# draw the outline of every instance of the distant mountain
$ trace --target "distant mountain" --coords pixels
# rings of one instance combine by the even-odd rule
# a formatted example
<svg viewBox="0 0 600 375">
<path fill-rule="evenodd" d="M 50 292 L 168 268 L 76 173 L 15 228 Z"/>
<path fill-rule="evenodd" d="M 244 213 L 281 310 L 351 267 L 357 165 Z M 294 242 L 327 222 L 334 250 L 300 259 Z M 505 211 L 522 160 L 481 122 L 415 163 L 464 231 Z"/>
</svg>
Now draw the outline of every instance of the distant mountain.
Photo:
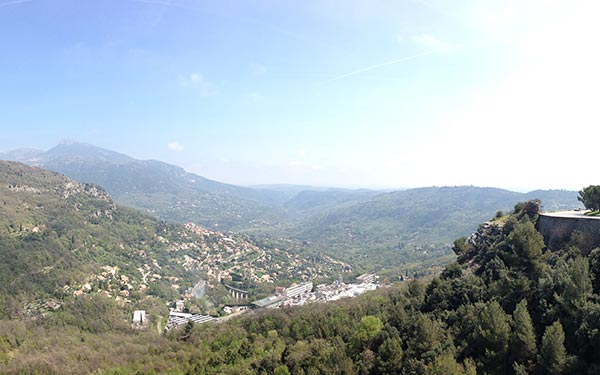
<svg viewBox="0 0 600 375">
<path fill-rule="evenodd" d="M 30 148 L 21 148 L 3 153 L 0 153 L 0 160 L 18 161 L 31 160 L 40 154 L 45 152 L 42 150 Z"/>
<path fill-rule="evenodd" d="M 193 222 L 206 227 L 249 233 L 268 241 L 296 241 L 295 246 L 342 257 L 349 262 L 367 268 L 406 264 L 422 265 L 449 259 L 449 244 L 453 239 L 471 234 L 480 222 L 490 218 L 499 210 L 510 210 L 518 202 L 537 198 L 542 200 L 544 210 L 572 209 L 580 206 L 576 192 L 560 190 L 539 190 L 524 194 L 501 189 L 464 186 L 410 189 L 392 192 L 315 187 L 294 185 L 265 185 L 258 187 L 242 187 L 218 182 L 187 172 L 182 168 L 155 160 L 138 160 L 123 154 L 81 143 L 65 142 L 43 153 L 38 150 L 17 150 L 0 156 L 20 160 L 26 163 L 62 173 L 78 181 L 93 183 L 104 187 L 114 198 L 116 202 L 138 208 L 157 217 L 178 222 Z"/>
<path fill-rule="evenodd" d="M 583 205 L 577 200 L 578 192 L 566 190 L 535 190 L 525 194 L 521 200 L 525 200 L 538 199 L 542 201 L 542 210 L 547 211 L 570 210 L 577 208 L 583 208 Z"/>
<path fill-rule="evenodd" d="M 203 226 L 220 228 L 226 230 L 244 228 L 255 225 L 274 225 L 286 214 L 277 205 L 286 199 L 285 194 L 268 190 L 246 188 L 218 182 L 187 172 L 182 168 L 155 160 L 138 160 L 123 154 L 82 143 L 64 142 L 49 150 L 33 154 L 18 150 L 7 154 L 7 159 L 14 160 L 13 155 L 23 155 L 18 160 L 28 164 L 61 173 L 80 182 L 93 183 L 103 187 L 120 203 L 141 209 L 165 219 L 182 222 L 193 221 Z"/>
<path fill-rule="evenodd" d="M 265 184 L 261 185 L 253 185 L 248 187 L 256 189 L 272 191 L 282 193 L 290 199 L 297 195 L 299 193 L 308 191 L 315 192 L 350 192 L 363 191 L 384 192 L 384 190 L 362 189 L 355 189 L 343 188 L 329 187 L 319 186 L 305 185 L 283 184 Z"/>
<path fill-rule="evenodd" d="M 498 210 L 510 211 L 518 202 L 540 198 L 547 210 L 570 209 L 581 206 L 576 199 L 576 193 L 562 190 L 536 191 L 525 194 L 501 189 L 466 186 L 453 187 L 437 187 L 410 189 L 402 191 L 366 196 L 355 201 L 351 199 L 318 211 L 293 227 L 287 229 L 287 234 L 309 243 L 311 247 L 320 249 L 366 268 L 396 266 L 436 262 L 450 255 L 450 243 L 456 238 L 469 235 L 477 229 L 478 224 L 493 217 Z M 305 193 L 300 193 L 292 202 L 302 197 Z M 305 194 L 311 196 L 313 192 Z"/>
<path fill-rule="evenodd" d="M 285 202 L 284 206 L 289 209 L 303 214 L 320 211 L 337 206 L 341 206 L 364 201 L 382 193 L 378 191 L 368 190 L 329 189 L 325 190 L 307 190 L 301 191 Z"/>
</svg>

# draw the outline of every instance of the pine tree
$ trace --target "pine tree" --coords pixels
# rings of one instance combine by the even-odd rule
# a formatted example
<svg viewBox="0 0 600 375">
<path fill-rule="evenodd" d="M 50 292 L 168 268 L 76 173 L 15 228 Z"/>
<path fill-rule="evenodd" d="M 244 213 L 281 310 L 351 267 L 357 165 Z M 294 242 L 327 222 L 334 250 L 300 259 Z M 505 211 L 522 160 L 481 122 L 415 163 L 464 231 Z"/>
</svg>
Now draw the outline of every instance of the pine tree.
<svg viewBox="0 0 600 375">
<path fill-rule="evenodd" d="M 402 341 L 399 336 L 397 337 L 391 337 L 385 340 L 378 349 L 377 368 L 379 373 L 384 374 L 395 374 L 402 366 L 403 355 L 404 355 L 402 347 Z"/>
<path fill-rule="evenodd" d="M 486 371 L 494 373 L 503 373 L 505 369 L 510 338 L 510 316 L 505 313 L 500 305 L 495 300 L 484 307 L 479 319 L 478 336 L 479 345 L 484 349 L 482 361 Z"/>
<path fill-rule="evenodd" d="M 588 257 L 589 261 L 589 267 L 592 280 L 593 288 L 593 292 L 600 295 L 600 248 L 595 248 L 597 249 L 592 250 Z"/>
<path fill-rule="evenodd" d="M 523 366 L 530 371 L 533 367 L 537 352 L 536 341 L 534 330 L 531 317 L 527 309 L 527 300 L 523 300 L 517 305 L 513 315 L 513 329 L 510 346 L 511 358 L 513 362 Z"/>
<path fill-rule="evenodd" d="M 551 375 L 560 374 L 564 371 L 567 358 L 566 350 L 564 345 L 565 337 L 564 331 L 561 322 L 556 320 L 552 325 L 547 327 L 543 336 L 540 357 L 540 362 L 544 369 Z"/>
</svg>

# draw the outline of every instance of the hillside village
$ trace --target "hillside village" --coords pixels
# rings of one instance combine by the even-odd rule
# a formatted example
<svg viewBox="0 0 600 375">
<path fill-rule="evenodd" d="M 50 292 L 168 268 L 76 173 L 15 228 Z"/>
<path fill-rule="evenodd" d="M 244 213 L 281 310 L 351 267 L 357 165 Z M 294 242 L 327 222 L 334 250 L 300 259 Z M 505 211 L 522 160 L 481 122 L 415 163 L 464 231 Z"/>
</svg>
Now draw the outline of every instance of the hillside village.
<svg viewBox="0 0 600 375">
<path fill-rule="evenodd" d="M 186 299 L 177 301 L 175 308 L 171 308 L 165 329 L 169 330 L 191 322 L 198 324 L 212 322 L 220 322 L 228 320 L 232 315 L 237 315 L 255 309 L 271 309 L 284 307 L 301 306 L 309 303 L 334 301 L 344 298 L 354 298 L 368 291 L 373 291 L 380 287 L 377 274 L 364 274 L 357 277 L 356 283 L 345 284 L 341 277 L 333 283 L 314 286 L 313 282 L 294 283 L 287 288 L 278 287 L 275 294 L 243 305 L 226 306 L 224 309 L 225 317 L 217 318 L 208 315 L 194 314 L 184 311 Z M 145 311 L 134 311 L 132 323 L 139 326 L 145 321 Z M 189 300 L 189 295 L 185 297 Z"/>
<path fill-rule="evenodd" d="M 169 261 L 180 267 L 183 274 L 176 276 L 171 272 L 173 264 L 165 263 L 144 249 L 139 249 L 134 255 L 140 264 L 133 273 L 129 270 L 123 270 L 116 266 L 105 265 L 96 273 L 89 276 L 86 282 L 75 286 L 67 285 L 63 287 L 64 291 L 79 296 L 93 293 L 115 298 L 120 304 L 130 304 L 135 294 L 148 293 L 157 284 L 166 284 L 172 289 L 174 298 L 169 304 L 174 305 L 176 301 L 189 301 L 195 299 L 192 286 L 195 280 L 201 279 L 203 288 L 210 298 L 213 293 L 225 293 L 227 283 L 231 283 L 232 275 L 243 275 L 248 285 L 271 284 L 267 289 L 274 289 L 275 283 L 289 279 L 306 280 L 328 277 L 339 269 L 337 262 L 329 257 L 322 257 L 320 261 L 308 260 L 299 256 L 276 248 L 267 252 L 243 238 L 205 229 L 189 222 L 178 235 L 178 240 L 170 240 L 162 236 L 157 236 L 156 241 L 164 245 Z M 235 297 L 230 297 L 231 303 L 236 301 Z M 277 257 L 277 263 L 272 259 Z"/>
<path fill-rule="evenodd" d="M 1 206 L 0 233 L 4 235 L 7 261 L 12 262 L 19 258 L 23 264 L 7 285 L 13 288 L 31 280 L 34 275 L 38 280 L 36 286 L 43 285 L 48 288 L 48 293 L 39 293 L 35 299 L 25 298 L 20 304 L 24 314 L 31 317 L 57 310 L 66 297 L 101 296 L 110 297 L 122 306 L 131 306 L 146 296 L 155 296 L 174 305 L 179 299 L 192 300 L 203 295 L 210 306 L 236 302 L 236 298 L 228 292 L 234 289 L 242 290 L 246 293 L 245 298 L 264 295 L 274 291 L 276 283 L 294 281 L 301 282 L 334 275 L 340 268 L 339 262 L 331 257 L 312 256 L 308 257 L 277 247 L 262 248 L 244 235 L 209 230 L 194 224 L 176 225 L 157 220 L 116 204 L 104 190 L 94 185 L 78 183 L 58 174 L 12 162 L 1 162 L 0 167 L 0 193 L 4 202 Z M 18 248 L 20 243 L 43 252 L 44 256 L 36 256 L 26 261 Z M 20 256 L 10 257 L 12 251 Z M 52 248 L 45 244 L 52 240 Z M 73 273 L 68 275 L 62 269 Z"/>
</svg>

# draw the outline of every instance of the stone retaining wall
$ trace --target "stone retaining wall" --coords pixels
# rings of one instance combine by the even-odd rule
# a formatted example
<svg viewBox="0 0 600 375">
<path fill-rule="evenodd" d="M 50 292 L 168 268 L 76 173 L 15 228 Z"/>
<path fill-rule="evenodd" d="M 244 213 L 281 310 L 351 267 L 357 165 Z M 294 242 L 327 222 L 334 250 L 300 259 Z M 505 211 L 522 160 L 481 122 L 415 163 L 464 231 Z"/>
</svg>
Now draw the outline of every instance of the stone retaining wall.
<svg viewBox="0 0 600 375">
<path fill-rule="evenodd" d="M 559 217 L 540 214 L 537 224 L 537 228 L 544 238 L 545 243 L 548 248 L 552 250 L 558 250 L 564 246 L 567 241 L 572 240 L 574 231 L 582 234 L 577 240 L 577 245 L 585 256 L 595 248 L 600 246 L 600 220 L 591 218 Z"/>
</svg>

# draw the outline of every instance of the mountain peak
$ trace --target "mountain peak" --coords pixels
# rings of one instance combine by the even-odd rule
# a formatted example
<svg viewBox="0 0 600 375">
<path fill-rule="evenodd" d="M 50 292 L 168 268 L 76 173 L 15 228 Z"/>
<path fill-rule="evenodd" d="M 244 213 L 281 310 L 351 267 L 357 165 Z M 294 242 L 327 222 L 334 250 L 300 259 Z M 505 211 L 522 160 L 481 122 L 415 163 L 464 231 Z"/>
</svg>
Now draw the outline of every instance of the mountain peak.
<svg viewBox="0 0 600 375">
<path fill-rule="evenodd" d="M 92 147 L 96 147 L 92 145 L 87 143 L 78 141 L 73 139 L 64 139 L 60 141 L 58 145 L 77 145 L 75 144 L 86 145 Z"/>
<path fill-rule="evenodd" d="M 69 159 L 74 160 L 97 161 L 119 164 L 127 163 L 134 161 L 134 159 L 124 154 L 102 148 L 86 143 L 69 140 L 63 140 L 56 146 L 52 148 L 45 153 L 45 156 L 51 158 Z"/>
</svg>

